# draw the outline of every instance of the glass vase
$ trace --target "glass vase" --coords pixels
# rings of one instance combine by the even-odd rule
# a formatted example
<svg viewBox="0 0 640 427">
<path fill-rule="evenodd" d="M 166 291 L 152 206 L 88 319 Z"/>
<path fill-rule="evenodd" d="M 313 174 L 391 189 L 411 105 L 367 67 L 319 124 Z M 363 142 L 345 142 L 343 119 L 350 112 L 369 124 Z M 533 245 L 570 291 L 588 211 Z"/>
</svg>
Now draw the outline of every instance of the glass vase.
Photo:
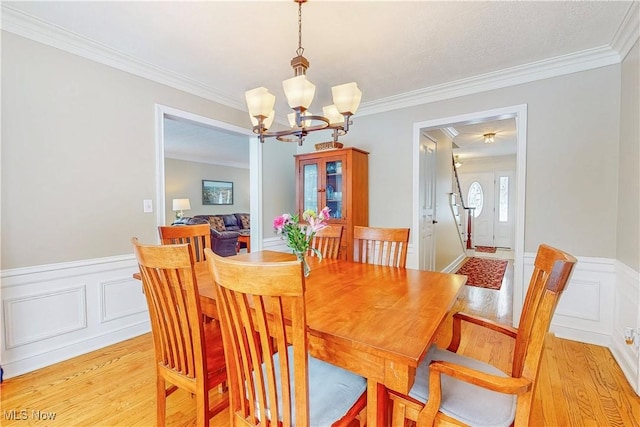
<svg viewBox="0 0 640 427">
<path fill-rule="evenodd" d="M 306 277 L 310 276 L 309 275 L 311 270 L 309 265 L 306 259 L 306 252 L 296 252 L 297 259 L 302 262 L 304 275 Z"/>
</svg>

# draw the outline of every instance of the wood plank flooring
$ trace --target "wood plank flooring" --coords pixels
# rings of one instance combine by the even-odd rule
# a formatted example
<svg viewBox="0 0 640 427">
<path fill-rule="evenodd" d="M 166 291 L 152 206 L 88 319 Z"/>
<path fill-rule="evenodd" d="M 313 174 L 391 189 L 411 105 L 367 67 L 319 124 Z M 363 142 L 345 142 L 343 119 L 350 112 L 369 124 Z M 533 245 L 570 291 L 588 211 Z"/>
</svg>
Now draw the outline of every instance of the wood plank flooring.
<svg viewBox="0 0 640 427">
<path fill-rule="evenodd" d="M 150 333 L 19 377 L 9 379 L 0 385 L 0 426 L 155 426 L 155 374 L 153 366 L 153 346 Z M 640 398 L 633 391 L 607 348 L 560 339 L 548 335 L 531 421 L 532 426 L 640 426 Z M 483 330 L 473 325 L 465 325 L 463 332 L 465 337 L 460 352 L 474 354 L 504 370 L 508 370 L 513 347 L 510 341 L 498 334 Z M 510 299 L 510 284 L 498 291 L 488 290 L 466 286 L 456 308 L 492 316 L 500 320 L 510 319 L 510 309 L 501 302 L 505 298 Z M 195 399 L 180 390 L 168 397 L 167 410 L 167 426 L 195 426 Z M 228 413 L 224 412 L 213 419 L 212 426 L 229 426 Z M 438 341 L 448 340 L 446 325 Z M 227 397 L 215 392 L 210 396 L 214 400 Z"/>
</svg>

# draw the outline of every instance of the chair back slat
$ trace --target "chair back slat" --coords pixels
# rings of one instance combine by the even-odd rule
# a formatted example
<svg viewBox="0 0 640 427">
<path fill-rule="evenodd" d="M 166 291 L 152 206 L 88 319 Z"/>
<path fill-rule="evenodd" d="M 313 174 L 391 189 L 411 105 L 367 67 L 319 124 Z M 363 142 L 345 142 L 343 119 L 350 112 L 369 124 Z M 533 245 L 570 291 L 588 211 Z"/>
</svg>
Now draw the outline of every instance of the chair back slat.
<svg viewBox="0 0 640 427">
<path fill-rule="evenodd" d="M 354 226 L 354 262 L 373 264 L 404 268 L 406 264 L 409 235 L 410 228 L 381 228 Z"/>
<path fill-rule="evenodd" d="M 316 249 L 321 253 L 323 258 L 334 259 L 338 259 L 340 255 L 341 242 L 343 231 L 343 225 L 327 225 L 316 232 L 312 241 L 312 247 Z M 315 255 L 314 251 L 309 251 L 310 255 Z"/>
<path fill-rule="evenodd" d="M 255 425 L 277 424 L 278 416 L 283 426 L 292 426 L 294 411 L 296 425 L 308 425 L 309 410 L 308 391 L 308 347 L 306 329 L 306 314 L 304 302 L 304 280 L 300 261 L 264 263 L 244 262 L 218 256 L 210 250 L 206 250 L 207 262 L 215 278 L 218 308 L 220 312 L 229 381 L 230 407 L 236 424 L 248 423 Z M 289 344 L 293 344 L 293 358 L 288 358 Z M 295 384 L 295 398 L 291 393 L 291 376 Z M 278 390 L 275 383 L 283 384 Z"/>
<path fill-rule="evenodd" d="M 204 252 L 204 248 L 211 248 L 211 233 L 209 224 L 197 224 L 196 225 L 158 226 L 158 230 L 162 244 L 166 245 L 171 244 L 179 244 L 186 243 L 190 244 L 190 248 L 194 261 L 198 263 L 205 261 Z"/>
<path fill-rule="evenodd" d="M 543 353 L 545 337 L 549 330 L 552 319 L 560 297 L 568 282 L 572 271 L 577 262 L 576 258 L 562 251 L 544 244 L 539 246 L 535 261 L 533 271 L 523 308 L 515 344 L 512 371 L 512 376 L 533 379 L 533 386 L 530 391 L 518 397 L 515 425 L 526 425 L 529 416 Z"/>
<path fill-rule="evenodd" d="M 187 244 L 164 246 L 147 246 L 139 244 L 134 238 L 134 249 L 138 261 L 151 321 L 157 362 L 162 369 L 170 370 L 191 379 L 206 378 L 203 361 L 203 335 L 197 286 L 192 265 L 192 257 Z"/>
</svg>

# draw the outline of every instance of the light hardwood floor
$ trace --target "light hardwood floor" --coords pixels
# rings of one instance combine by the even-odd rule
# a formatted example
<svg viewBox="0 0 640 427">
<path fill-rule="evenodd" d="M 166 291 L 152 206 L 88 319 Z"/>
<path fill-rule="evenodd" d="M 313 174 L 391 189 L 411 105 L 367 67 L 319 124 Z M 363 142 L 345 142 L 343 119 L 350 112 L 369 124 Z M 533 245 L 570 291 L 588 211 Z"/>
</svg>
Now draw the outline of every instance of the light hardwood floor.
<svg viewBox="0 0 640 427">
<path fill-rule="evenodd" d="M 0 385 L 0 426 L 155 426 L 155 377 L 153 365 L 153 345 L 150 333 L 19 377 L 9 379 Z M 531 422 L 532 426 L 638 426 L 640 417 L 640 399 L 630 387 L 608 349 L 601 347 L 561 339 L 548 335 Z M 508 369 L 513 346 L 505 337 L 470 326 L 463 328 L 465 338 L 460 352 L 477 355 L 503 369 Z M 501 302 L 511 290 L 506 282 L 499 292 L 466 286 L 456 307 L 502 319 L 511 317 L 510 309 Z M 168 397 L 167 410 L 167 426 L 194 426 L 195 399 L 180 390 Z M 224 412 L 213 419 L 212 426 L 229 426 L 229 415 Z M 37 420 L 39 414 L 55 415 L 55 419 Z M 444 327 L 440 339 L 446 342 L 448 330 Z M 211 399 L 220 399 L 226 396 L 214 393 Z"/>
</svg>

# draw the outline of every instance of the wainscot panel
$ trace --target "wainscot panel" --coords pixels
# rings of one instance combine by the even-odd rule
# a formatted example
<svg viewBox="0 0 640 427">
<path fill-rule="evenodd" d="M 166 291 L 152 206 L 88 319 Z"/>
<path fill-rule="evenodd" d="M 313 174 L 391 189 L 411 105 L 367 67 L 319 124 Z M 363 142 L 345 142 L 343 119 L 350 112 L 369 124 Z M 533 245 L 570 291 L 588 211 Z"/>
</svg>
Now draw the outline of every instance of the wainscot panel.
<svg viewBox="0 0 640 427">
<path fill-rule="evenodd" d="M 610 349 L 625 375 L 627 379 L 639 396 L 640 394 L 640 274 L 621 262 L 616 262 L 616 269 L 617 275 L 614 312 L 614 324 L 611 339 Z M 626 345 L 624 334 L 624 328 L 635 328 L 636 332 L 633 343 Z"/>
<path fill-rule="evenodd" d="M 133 255 L 120 256 L 0 271 L 2 301 L 0 305 L 2 324 L 0 359 L 6 379 L 116 343 L 150 331 L 149 320 L 141 283 L 131 277 L 137 270 L 137 264 Z"/>
<path fill-rule="evenodd" d="M 558 304 L 550 329 L 559 337 L 604 346 L 609 346 L 613 322 L 613 306 L 616 275 L 614 265 L 615 260 L 598 258 L 578 257 L 578 262 L 573 271 L 572 276 Z M 527 285 L 532 273 L 535 254 L 527 252 L 524 257 L 524 275 Z"/>
</svg>

